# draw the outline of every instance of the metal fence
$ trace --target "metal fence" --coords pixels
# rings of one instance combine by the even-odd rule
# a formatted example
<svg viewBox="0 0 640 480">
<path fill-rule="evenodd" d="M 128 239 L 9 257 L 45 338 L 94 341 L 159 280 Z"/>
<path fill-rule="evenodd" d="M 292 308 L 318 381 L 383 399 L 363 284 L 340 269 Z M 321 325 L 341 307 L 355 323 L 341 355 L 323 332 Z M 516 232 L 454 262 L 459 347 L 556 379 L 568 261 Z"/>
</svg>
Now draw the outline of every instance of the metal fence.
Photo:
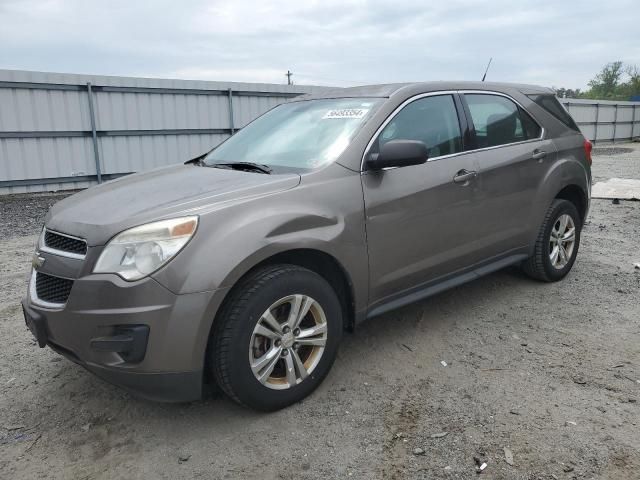
<svg viewBox="0 0 640 480">
<path fill-rule="evenodd" d="M 321 90 L 322 87 L 115 77 L 0 70 L 0 194 L 82 188 L 128 173 L 184 161 L 207 151 L 260 114 L 291 97 Z"/>
<path fill-rule="evenodd" d="M 560 100 L 565 106 L 576 122 L 584 135 L 595 143 L 600 142 L 610 142 L 630 140 L 640 136 L 640 102 L 633 102 L 573 99 L 564 98 Z"/>
<path fill-rule="evenodd" d="M 207 151 L 260 114 L 287 99 L 301 94 L 322 91 L 325 87 L 296 86 L 248 83 L 196 81 L 80 75 L 7 70 L 0 70 L 0 194 L 83 188 L 104 180 L 133 172 L 184 161 Z M 586 137 L 597 142 L 626 140 L 640 136 L 640 103 L 561 99 L 582 130 Z"/>
</svg>

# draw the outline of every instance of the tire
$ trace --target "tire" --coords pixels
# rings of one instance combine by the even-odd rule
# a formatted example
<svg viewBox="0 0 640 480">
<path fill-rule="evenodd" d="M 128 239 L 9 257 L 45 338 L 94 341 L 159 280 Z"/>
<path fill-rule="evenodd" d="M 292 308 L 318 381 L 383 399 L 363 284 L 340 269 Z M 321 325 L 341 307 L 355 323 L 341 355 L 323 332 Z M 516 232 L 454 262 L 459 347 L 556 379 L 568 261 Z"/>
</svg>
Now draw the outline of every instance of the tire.
<svg viewBox="0 0 640 480">
<path fill-rule="evenodd" d="M 555 199 L 546 214 L 535 243 L 534 253 L 522 266 L 525 273 L 534 279 L 546 282 L 554 282 L 563 279 L 570 271 L 576 259 L 579 247 L 582 224 L 578 210 L 572 202 L 562 199 Z M 556 251 L 552 249 L 552 232 L 554 232 L 554 242 L 558 237 L 557 232 L 559 227 L 567 215 L 570 219 L 568 226 L 572 221 L 574 228 L 574 242 L 569 255 L 566 255 L 566 262 L 562 260 L 562 255 L 558 256 L 555 265 L 550 256 Z M 559 235 L 563 238 L 568 235 L 569 228 L 566 234 Z M 568 249 L 564 248 L 564 252 L 568 253 Z M 562 243 L 566 247 L 568 243 Z"/>
<path fill-rule="evenodd" d="M 210 351 L 208 363 L 220 388 L 237 403 L 260 411 L 275 411 L 299 401 L 311 393 L 322 381 L 329 371 L 335 359 L 343 330 L 343 311 L 336 293 L 323 277 L 310 270 L 294 265 L 275 265 L 259 269 L 240 282 L 232 291 L 216 319 L 210 340 Z M 308 307 L 308 313 L 301 318 L 298 327 L 289 330 L 289 320 L 294 319 L 292 326 L 297 320 L 290 314 L 297 304 L 302 312 Z M 279 327 L 267 321 L 268 311 Z M 262 370 L 257 367 L 266 359 L 270 359 Z M 272 372 L 267 371 L 273 363 Z M 307 373 L 306 378 L 300 367 Z M 268 336 L 260 334 L 267 331 Z"/>
</svg>

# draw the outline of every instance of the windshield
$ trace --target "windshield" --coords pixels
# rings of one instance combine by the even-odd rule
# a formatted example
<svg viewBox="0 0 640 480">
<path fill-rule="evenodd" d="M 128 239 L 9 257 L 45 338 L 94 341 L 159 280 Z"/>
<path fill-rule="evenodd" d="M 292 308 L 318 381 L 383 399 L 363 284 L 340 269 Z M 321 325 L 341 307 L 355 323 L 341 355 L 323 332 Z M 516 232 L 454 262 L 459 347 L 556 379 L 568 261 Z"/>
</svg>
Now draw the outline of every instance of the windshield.
<svg viewBox="0 0 640 480">
<path fill-rule="evenodd" d="M 204 157 L 204 163 L 209 166 L 226 163 L 249 162 L 288 169 L 314 169 L 335 161 L 348 145 L 356 132 L 380 103 L 381 99 L 357 98 L 325 99 L 294 102 L 281 105 L 263 115 L 239 131 Z"/>
</svg>

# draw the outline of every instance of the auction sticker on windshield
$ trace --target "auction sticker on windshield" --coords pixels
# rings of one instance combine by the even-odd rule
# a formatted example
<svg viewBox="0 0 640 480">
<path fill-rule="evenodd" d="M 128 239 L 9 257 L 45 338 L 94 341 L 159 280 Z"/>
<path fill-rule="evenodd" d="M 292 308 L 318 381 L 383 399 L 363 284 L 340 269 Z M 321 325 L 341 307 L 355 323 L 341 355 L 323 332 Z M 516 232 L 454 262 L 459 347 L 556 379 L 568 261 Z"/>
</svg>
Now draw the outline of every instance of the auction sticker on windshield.
<svg viewBox="0 0 640 480">
<path fill-rule="evenodd" d="M 324 116 L 323 119 L 359 119 L 364 117 L 369 110 L 367 109 L 336 109 L 328 111 Z"/>
</svg>

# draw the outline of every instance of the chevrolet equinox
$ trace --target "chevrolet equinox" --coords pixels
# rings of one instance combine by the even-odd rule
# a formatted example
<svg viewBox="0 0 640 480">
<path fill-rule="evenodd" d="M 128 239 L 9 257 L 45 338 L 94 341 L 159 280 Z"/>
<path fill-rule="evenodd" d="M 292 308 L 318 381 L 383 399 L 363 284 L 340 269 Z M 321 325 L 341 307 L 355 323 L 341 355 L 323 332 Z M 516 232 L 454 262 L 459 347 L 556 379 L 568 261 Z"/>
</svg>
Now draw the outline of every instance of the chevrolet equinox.
<svg viewBox="0 0 640 480">
<path fill-rule="evenodd" d="M 434 82 L 337 89 L 296 98 L 268 111 L 206 154 L 187 162 L 125 177 L 85 190 L 54 205 L 47 215 L 34 257 L 27 297 L 22 301 L 26 322 L 41 347 L 48 346 L 106 380 L 149 399 L 186 402 L 201 397 L 205 384 L 217 384 L 229 397 L 246 406 L 262 410 L 280 409 L 309 395 L 330 371 L 344 330 L 370 318 L 511 265 L 520 265 L 529 276 L 548 283 L 563 279 L 573 266 L 590 200 L 591 146 L 550 89 L 525 85 L 470 82 Z"/>
</svg>

